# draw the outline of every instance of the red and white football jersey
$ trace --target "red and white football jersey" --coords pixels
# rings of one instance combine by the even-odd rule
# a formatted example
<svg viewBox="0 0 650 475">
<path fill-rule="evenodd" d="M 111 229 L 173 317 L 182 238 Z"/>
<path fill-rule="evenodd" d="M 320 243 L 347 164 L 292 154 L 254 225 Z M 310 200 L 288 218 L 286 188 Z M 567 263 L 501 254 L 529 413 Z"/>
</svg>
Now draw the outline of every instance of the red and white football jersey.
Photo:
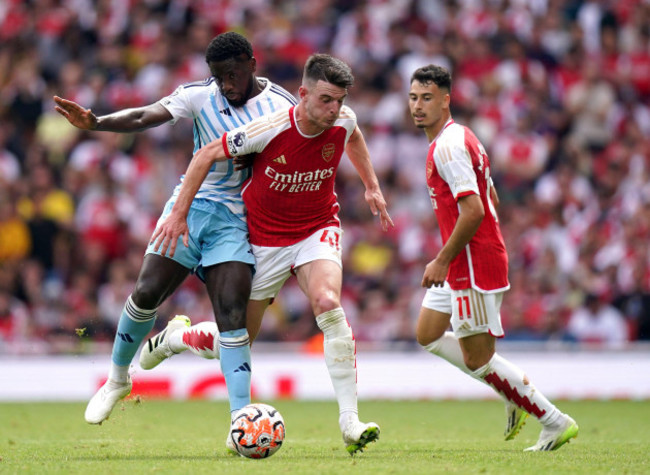
<svg viewBox="0 0 650 475">
<path fill-rule="evenodd" d="M 476 233 L 465 248 L 451 262 L 447 279 L 452 289 L 459 290 L 470 288 L 485 292 L 503 291 L 509 289 L 508 274 L 508 258 L 498 222 L 496 211 L 490 198 L 490 162 L 483 146 L 469 128 L 456 124 L 450 119 L 438 136 L 430 145 L 426 163 L 427 183 L 433 207 L 436 214 L 443 241 L 447 242 L 456 224 L 459 214 L 458 198 L 472 194 L 479 194 L 485 210 L 485 216 Z"/>
<path fill-rule="evenodd" d="M 244 185 L 242 194 L 247 211 L 247 218 L 251 244 L 270 247 L 288 246 L 304 239 L 320 229 L 330 226 L 340 226 L 338 215 L 339 206 L 334 189 L 336 171 L 346 144 L 356 127 L 356 117 L 350 108 L 343 106 L 333 127 L 314 136 L 303 135 L 296 124 L 294 107 L 261 117 L 239 128 L 228 132 L 222 136 L 222 144 L 228 157 L 257 153 L 253 162 L 252 175 Z"/>
</svg>

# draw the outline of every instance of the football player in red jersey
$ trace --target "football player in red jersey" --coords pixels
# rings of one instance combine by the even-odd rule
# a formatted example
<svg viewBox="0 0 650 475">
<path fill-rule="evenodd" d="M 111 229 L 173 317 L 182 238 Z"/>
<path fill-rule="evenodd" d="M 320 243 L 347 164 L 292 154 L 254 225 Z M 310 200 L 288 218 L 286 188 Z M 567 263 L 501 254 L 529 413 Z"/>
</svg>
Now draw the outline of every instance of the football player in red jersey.
<svg viewBox="0 0 650 475">
<path fill-rule="evenodd" d="M 505 436 L 509 441 L 518 433 L 528 414 L 535 416 L 543 426 L 538 442 L 526 451 L 555 450 L 578 434 L 578 426 L 572 418 L 561 412 L 532 385 L 523 371 L 495 352 L 495 341 L 504 335 L 500 317 L 500 309 L 504 293 L 510 286 L 508 279 L 508 259 L 494 204 L 496 196 L 490 175 L 490 162 L 484 148 L 470 129 L 454 122 L 450 114 L 451 75 L 445 68 L 430 65 L 417 69 L 412 76 L 409 95 L 410 112 L 416 126 L 424 130 L 430 143 L 426 163 L 426 178 L 430 196 L 442 235 L 443 245 L 435 258 L 425 268 L 421 286 L 428 289 L 422 304 L 416 331 L 418 342 L 428 351 L 441 357 L 476 379 L 489 385 L 505 400 L 508 417 Z M 446 331 L 450 323 L 454 332 Z"/>
<path fill-rule="evenodd" d="M 374 423 L 362 423 L 358 419 L 355 344 L 352 331 L 341 306 L 342 269 L 341 258 L 342 232 L 338 214 L 339 206 L 334 189 L 336 172 L 344 150 L 349 156 L 365 187 L 365 198 L 373 214 L 378 214 L 383 230 L 393 225 L 355 115 L 344 103 L 354 78 L 347 64 L 328 55 L 317 54 L 310 57 L 305 66 L 299 104 L 225 133 L 221 140 L 211 142 L 196 153 L 189 167 L 178 198 L 170 215 L 158 228 L 153 239 L 164 251 L 174 252 L 179 238 L 188 246 L 186 217 L 191 201 L 201 182 L 215 162 L 253 154 L 252 176 L 244 186 L 242 194 L 247 208 L 249 233 L 257 268 L 247 314 L 247 326 L 251 340 L 257 335 L 265 309 L 291 275 L 296 275 L 300 287 L 309 300 L 319 328 L 323 331 L 325 359 L 339 405 L 339 423 L 347 450 L 353 454 L 379 437 L 379 427 Z"/>
</svg>

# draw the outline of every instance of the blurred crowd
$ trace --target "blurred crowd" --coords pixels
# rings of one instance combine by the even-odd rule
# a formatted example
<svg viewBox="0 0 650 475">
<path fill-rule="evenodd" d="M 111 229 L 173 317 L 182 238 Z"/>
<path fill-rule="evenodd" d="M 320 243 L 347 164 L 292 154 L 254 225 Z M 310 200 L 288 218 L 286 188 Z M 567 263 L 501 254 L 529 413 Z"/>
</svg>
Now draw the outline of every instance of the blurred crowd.
<svg viewBox="0 0 650 475">
<path fill-rule="evenodd" d="M 501 312 L 508 340 L 583 342 L 617 348 L 630 341 L 650 339 L 650 2 L 646 0 L 309 0 L 5 0 L 0 3 L 0 354 L 86 353 L 109 348 L 124 301 L 131 292 L 149 238 L 164 203 L 189 162 L 193 147 L 192 122 L 184 121 L 135 134 L 77 131 L 53 110 L 53 94 L 75 101 L 99 114 L 151 103 L 171 93 L 177 85 L 209 76 L 203 53 L 212 37 L 229 29 L 241 32 L 253 43 L 259 73 L 297 94 L 304 62 L 312 52 L 327 52 L 349 62 L 357 79 L 347 101 L 357 114 L 396 227 L 385 234 L 363 200 L 363 187 L 349 161 L 343 160 L 337 184 L 344 230 L 344 307 L 359 342 L 414 344 L 414 328 L 423 293 L 420 283 L 425 264 L 435 256 L 441 244 L 425 183 L 426 136 L 412 125 L 406 102 L 410 76 L 415 68 L 432 63 L 448 67 L 453 74 L 452 113 L 455 121 L 471 127 L 486 147 L 501 200 L 499 216 L 509 253 L 511 286 Z M 288 284 L 266 314 L 260 340 L 306 342 L 319 335 L 310 308 L 294 281 Z M 195 322 L 214 319 L 202 282 L 192 276 L 159 310 L 158 329 L 174 314 L 188 314 Z"/>
</svg>

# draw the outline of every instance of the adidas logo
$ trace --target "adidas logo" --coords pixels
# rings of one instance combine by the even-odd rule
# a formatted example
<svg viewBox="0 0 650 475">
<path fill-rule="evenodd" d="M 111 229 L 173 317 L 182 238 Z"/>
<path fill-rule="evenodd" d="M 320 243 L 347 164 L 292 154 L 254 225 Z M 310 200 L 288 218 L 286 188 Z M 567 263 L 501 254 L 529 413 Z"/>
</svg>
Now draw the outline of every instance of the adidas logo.
<svg viewBox="0 0 650 475">
<path fill-rule="evenodd" d="M 248 363 L 244 363 L 233 372 L 251 372 L 251 369 Z"/>
<path fill-rule="evenodd" d="M 231 117 L 232 115 L 232 114 L 229 108 L 224 109 L 219 111 L 220 114 L 225 115 Z"/>
<path fill-rule="evenodd" d="M 156 336 L 155 338 L 149 339 L 147 343 L 148 343 L 149 351 L 153 351 L 153 349 L 157 348 L 164 340 L 167 332 L 166 328 L 162 333 Z"/>
<path fill-rule="evenodd" d="M 118 332 L 117 334 L 122 341 L 129 343 L 133 343 L 134 341 L 131 336 L 127 333 L 120 333 Z"/>
<path fill-rule="evenodd" d="M 284 155 L 282 155 L 272 160 L 274 163 L 283 164 L 283 165 L 288 163 L 287 162 L 286 159 Z"/>
</svg>

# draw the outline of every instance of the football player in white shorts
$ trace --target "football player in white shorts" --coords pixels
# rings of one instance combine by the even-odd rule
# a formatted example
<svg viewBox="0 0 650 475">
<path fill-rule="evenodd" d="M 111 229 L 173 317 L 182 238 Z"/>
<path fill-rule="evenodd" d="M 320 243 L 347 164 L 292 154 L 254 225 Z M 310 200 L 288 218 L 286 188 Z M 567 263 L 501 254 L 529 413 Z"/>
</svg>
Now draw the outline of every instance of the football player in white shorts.
<svg viewBox="0 0 650 475">
<path fill-rule="evenodd" d="M 168 218 L 157 230 L 157 242 L 165 247 L 187 233 L 186 210 L 203 177 L 215 163 L 237 157 L 254 154 L 251 179 L 245 184 L 242 193 L 246 205 L 250 240 L 258 265 L 247 313 L 248 333 L 252 340 L 258 333 L 264 310 L 293 271 L 300 287 L 309 300 L 319 328 L 323 331 L 325 359 L 339 407 L 339 424 L 346 449 L 352 455 L 380 436 L 377 423 L 360 423 L 357 406 L 356 353 L 353 335 L 341 305 L 342 270 L 340 259 L 341 233 L 338 215 L 339 205 L 334 189 L 337 167 L 345 150 L 365 186 L 365 199 L 385 230 L 392 224 L 364 139 L 352 110 L 343 104 L 353 80 L 349 66 L 330 55 L 316 54 L 310 57 L 305 65 L 299 105 L 257 120 L 223 135 L 222 140 L 209 143 L 196 153 L 189 167 L 178 198 Z"/>
<path fill-rule="evenodd" d="M 537 443 L 525 450 L 536 451 L 556 450 L 578 434 L 578 427 L 574 420 L 554 406 L 528 379 L 524 372 L 496 352 L 495 341 L 504 335 L 500 319 L 500 308 L 504 293 L 510 286 L 508 279 L 508 258 L 500 228 L 494 201 L 496 197 L 490 175 L 490 162 L 483 146 L 470 129 L 454 122 L 450 114 L 451 75 L 444 67 L 429 65 L 417 69 L 412 75 L 409 96 L 409 108 L 416 127 L 424 130 L 430 143 L 425 166 L 427 186 L 444 244 L 434 259 L 426 265 L 421 285 L 428 289 L 420 314 L 417 327 L 417 341 L 429 351 L 445 359 L 473 377 L 489 385 L 506 401 L 508 417 L 505 436 L 508 441 L 516 435 L 528 414 L 535 416 L 543 427 Z M 453 332 L 445 332 L 451 320 Z"/>
</svg>

